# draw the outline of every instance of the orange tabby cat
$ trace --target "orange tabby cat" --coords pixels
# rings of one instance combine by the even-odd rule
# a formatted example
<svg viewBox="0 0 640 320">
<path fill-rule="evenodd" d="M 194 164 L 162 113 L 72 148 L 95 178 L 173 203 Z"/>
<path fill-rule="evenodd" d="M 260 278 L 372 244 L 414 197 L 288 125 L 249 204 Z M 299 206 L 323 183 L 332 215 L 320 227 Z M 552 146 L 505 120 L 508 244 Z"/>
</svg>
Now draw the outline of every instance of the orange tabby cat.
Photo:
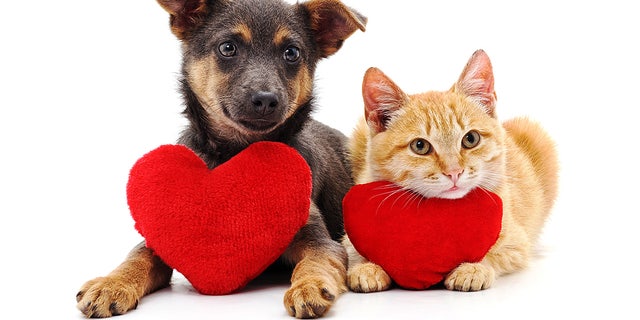
<svg viewBox="0 0 640 320">
<path fill-rule="evenodd" d="M 477 186 L 498 194 L 503 199 L 503 216 L 502 229 L 498 240 L 480 263 L 463 263 L 445 277 L 444 284 L 449 290 L 474 291 L 489 288 L 497 276 L 515 271 L 526 266 L 537 238 L 556 198 L 558 167 L 554 143 L 539 125 L 525 118 L 517 118 L 501 123 L 497 120 L 495 112 L 496 97 L 491 63 L 485 51 L 479 50 L 473 54 L 458 80 L 450 90 L 442 92 L 434 91 L 408 96 L 380 70 L 372 68 L 366 72 L 363 83 L 365 118 L 356 128 L 351 141 L 351 156 L 356 184 L 386 180 L 425 196 L 453 199 L 462 197 Z M 346 236 L 343 242 L 349 253 L 348 284 L 351 290 L 358 292 L 371 292 L 385 290 L 391 285 L 391 279 L 381 267 L 368 261 L 357 252 Z"/>
</svg>

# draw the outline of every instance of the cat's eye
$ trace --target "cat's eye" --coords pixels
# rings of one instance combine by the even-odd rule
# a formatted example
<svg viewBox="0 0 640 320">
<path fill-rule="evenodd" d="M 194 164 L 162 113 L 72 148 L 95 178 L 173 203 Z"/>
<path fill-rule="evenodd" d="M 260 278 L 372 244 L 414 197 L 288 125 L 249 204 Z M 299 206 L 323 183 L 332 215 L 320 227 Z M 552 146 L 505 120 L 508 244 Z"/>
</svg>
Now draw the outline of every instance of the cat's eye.
<svg viewBox="0 0 640 320">
<path fill-rule="evenodd" d="M 462 146 L 467 149 L 470 149 L 476 147 L 480 142 L 480 135 L 477 131 L 473 130 L 471 130 L 463 137 L 462 142 Z"/>
<path fill-rule="evenodd" d="M 432 152 L 432 147 L 430 143 L 426 140 L 421 138 L 418 138 L 411 141 L 410 145 L 410 149 L 415 153 L 419 155 L 426 155 Z"/>
<path fill-rule="evenodd" d="M 225 57 L 231 57 L 236 55 L 237 53 L 237 48 L 235 44 L 232 42 L 228 41 L 219 45 L 218 49 L 221 55 Z"/>
</svg>

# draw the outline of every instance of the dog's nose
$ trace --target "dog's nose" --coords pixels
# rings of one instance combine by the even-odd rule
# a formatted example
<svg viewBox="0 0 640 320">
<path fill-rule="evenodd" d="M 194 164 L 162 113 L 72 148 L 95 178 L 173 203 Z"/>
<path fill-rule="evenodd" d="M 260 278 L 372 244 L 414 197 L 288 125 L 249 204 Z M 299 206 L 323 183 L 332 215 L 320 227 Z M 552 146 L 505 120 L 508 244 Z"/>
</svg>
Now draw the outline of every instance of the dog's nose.
<svg viewBox="0 0 640 320">
<path fill-rule="evenodd" d="M 255 93 L 251 95 L 251 101 L 254 107 L 255 112 L 261 115 L 267 115 L 273 113 L 279 102 L 277 95 L 271 92 L 260 91 Z"/>
</svg>

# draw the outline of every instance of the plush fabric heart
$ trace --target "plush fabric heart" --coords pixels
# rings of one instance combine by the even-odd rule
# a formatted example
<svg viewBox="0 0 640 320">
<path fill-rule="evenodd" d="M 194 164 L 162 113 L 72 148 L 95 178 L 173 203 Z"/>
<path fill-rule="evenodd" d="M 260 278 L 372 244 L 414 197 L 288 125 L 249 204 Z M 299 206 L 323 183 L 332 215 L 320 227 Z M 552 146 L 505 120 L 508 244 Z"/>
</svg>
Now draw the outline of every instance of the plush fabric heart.
<svg viewBox="0 0 640 320">
<path fill-rule="evenodd" d="M 136 228 L 145 239 L 147 245 L 167 264 L 183 274 L 200 293 L 217 295 L 231 293 L 243 287 L 262 272 L 284 252 L 296 233 L 308 220 L 311 190 L 311 172 L 305 160 L 293 149 L 283 144 L 271 142 L 259 142 L 253 144 L 231 159 L 212 170 L 190 149 L 179 145 L 164 145 L 150 152 L 137 161 L 131 170 L 127 188 L 128 203 Z"/>
<path fill-rule="evenodd" d="M 367 259 L 381 266 L 399 286 L 410 289 L 424 289 L 442 281 L 445 276 L 462 262 L 479 262 L 497 240 L 501 229 L 502 209 L 502 199 L 495 194 L 481 189 L 475 189 L 461 199 L 450 200 L 437 198 L 423 198 L 388 182 L 380 181 L 354 186 L 346 195 L 343 202 L 343 209 L 345 228 L 354 247 Z"/>
</svg>

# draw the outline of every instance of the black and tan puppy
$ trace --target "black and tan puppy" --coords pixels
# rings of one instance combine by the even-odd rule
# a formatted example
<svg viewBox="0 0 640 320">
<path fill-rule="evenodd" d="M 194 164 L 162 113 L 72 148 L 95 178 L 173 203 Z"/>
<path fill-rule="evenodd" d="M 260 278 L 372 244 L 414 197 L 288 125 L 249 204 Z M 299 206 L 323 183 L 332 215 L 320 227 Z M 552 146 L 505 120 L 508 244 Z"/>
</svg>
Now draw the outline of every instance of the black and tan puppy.
<svg viewBox="0 0 640 320">
<path fill-rule="evenodd" d="M 304 3 L 290 4 L 276 0 L 157 0 L 169 14 L 171 30 L 181 40 L 183 49 L 182 90 L 186 108 L 184 113 L 191 123 L 178 141 L 194 150 L 212 168 L 228 160 L 253 142 L 266 140 L 283 142 L 297 149 L 306 160 L 313 171 L 312 203 L 308 222 L 298 233 L 280 260 L 295 266 L 291 278 L 291 287 L 284 295 L 284 305 L 290 315 L 300 318 L 315 318 L 325 314 L 339 295 L 347 290 L 345 281 L 346 275 L 347 255 L 338 241 L 343 234 L 341 200 L 352 183 L 344 149 L 345 137 L 339 132 L 311 119 L 314 71 L 318 61 L 335 53 L 349 36 L 359 29 L 364 31 L 366 18 L 336 0 L 312 0 Z M 105 277 L 96 278 L 84 284 L 77 296 L 77 307 L 88 317 L 107 317 L 124 313 L 137 307 L 139 300 L 147 294 L 169 285 L 173 270 L 142 243 L 131 251 L 125 261 Z"/>
</svg>

